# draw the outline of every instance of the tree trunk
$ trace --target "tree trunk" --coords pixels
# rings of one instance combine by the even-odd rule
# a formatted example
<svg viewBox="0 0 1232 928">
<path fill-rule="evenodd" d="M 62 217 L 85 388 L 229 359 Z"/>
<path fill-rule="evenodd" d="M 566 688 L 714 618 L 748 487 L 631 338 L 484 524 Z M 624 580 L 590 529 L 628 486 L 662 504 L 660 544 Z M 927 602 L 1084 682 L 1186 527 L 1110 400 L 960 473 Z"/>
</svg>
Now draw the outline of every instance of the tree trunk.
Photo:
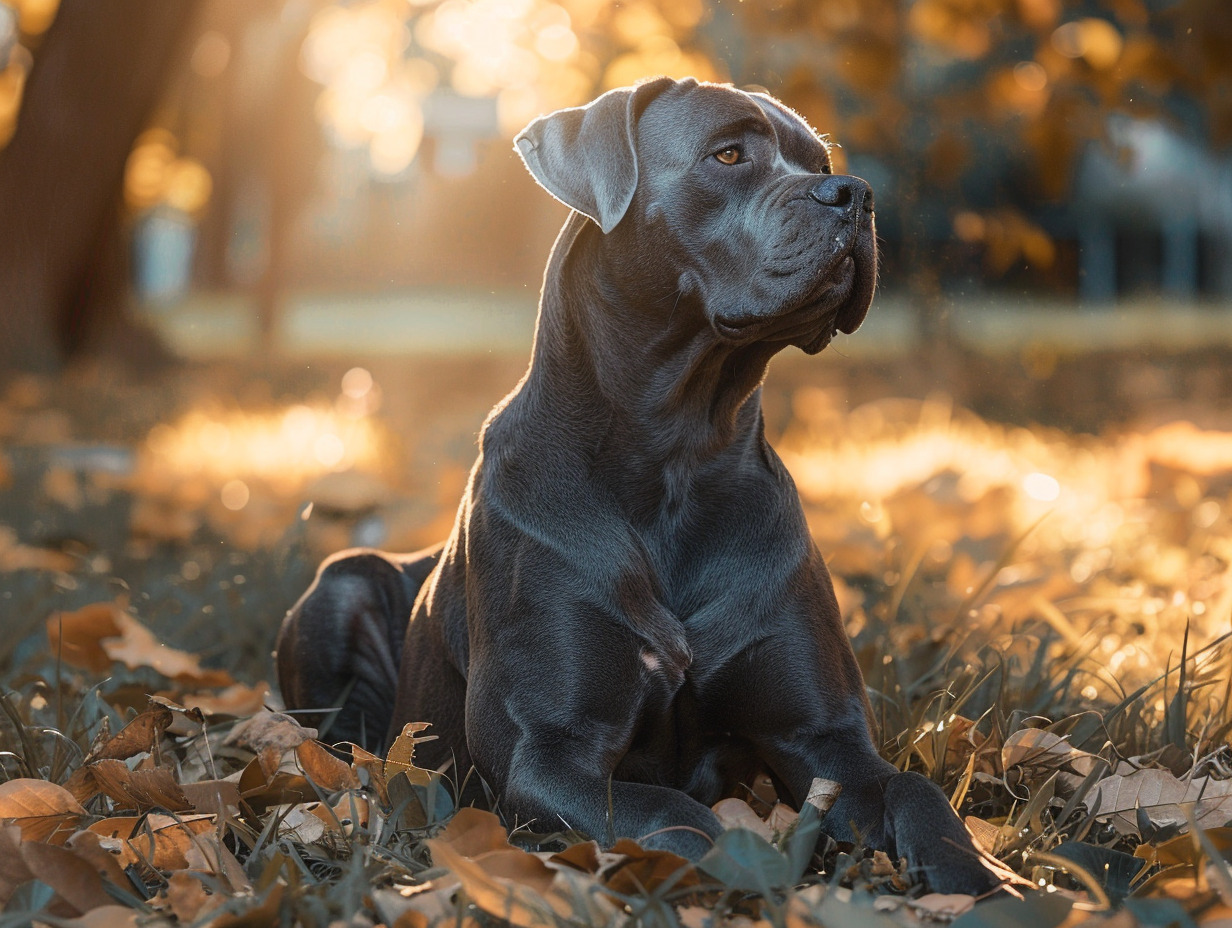
<svg viewBox="0 0 1232 928">
<path fill-rule="evenodd" d="M 0 370 L 54 370 L 68 354 L 116 339 L 116 334 L 133 326 L 127 312 L 127 240 L 123 231 L 122 189 L 125 163 L 132 145 L 158 100 L 200 0 L 62 0 L 56 19 L 37 50 L 15 134 L 0 158 Z"/>
</svg>

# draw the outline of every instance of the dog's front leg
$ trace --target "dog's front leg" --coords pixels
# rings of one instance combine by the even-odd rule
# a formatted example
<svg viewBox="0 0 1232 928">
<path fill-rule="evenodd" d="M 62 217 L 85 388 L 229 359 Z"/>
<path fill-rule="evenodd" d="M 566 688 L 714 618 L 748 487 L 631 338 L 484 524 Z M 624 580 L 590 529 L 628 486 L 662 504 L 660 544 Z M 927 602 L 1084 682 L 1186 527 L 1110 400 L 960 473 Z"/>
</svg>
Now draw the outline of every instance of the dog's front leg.
<svg viewBox="0 0 1232 928">
<path fill-rule="evenodd" d="M 467 738 L 475 765 L 496 794 L 501 813 L 509 827 L 526 826 L 538 834 L 573 828 L 607 846 L 620 837 L 637 839 L 647 847 L 668 850 L 695 860 L 705 853 L 722 829 L 713 811 L 681 791 L 658 783 L 630 781 L 622 767 L 646 714 L 668 696 L 662 680 L 651 673 L 641 655 L 641 642 L 619 626 L 565 635 L 556 640 L 508 642 L 498 662 L 482 650 L 473 650 L 467 704 Z"/>
<path fill-rule="evenodd" d="M 596 771 L 586 756 L 593 747 L 582 738 L 568 742 L 556 741 L 551 751 L 538 750 L 528 741 L 517 748 L 517 759 L 500 800 L 500 809 L 510 826 L 526 824 L 536 833 L 570 827 L 597 840 L 606 847 L 623 837 L 633 838 L 646 848 L 666 850 L 696 861 L 707 852 L 722 829 L 712 810 L 676 789 L 659 785 L 615 780 L 611 772 Z"/>
<path fill-rule="evenodd" d="M 796 732 L 789 737 L 771 739 L 764 752 L 769 763 L 787 785 L 797 803 L 803 802 L 815 776 L 837 781 L 843 789 L 822 824 L 825 831 L 838 840 L 861 839 L 866 846 L 886 850 L 898 857 L 906 857 L 910 866 L 923 877 L 934 891 L 982 895 L 995 887 L 998 879 L 981 861 L 970 835 L 938 785 L 916 772 L 902 772 L 877 754 L 865 730 L 857 723 L 847 730 L 812 733 Z"/>
</svg>

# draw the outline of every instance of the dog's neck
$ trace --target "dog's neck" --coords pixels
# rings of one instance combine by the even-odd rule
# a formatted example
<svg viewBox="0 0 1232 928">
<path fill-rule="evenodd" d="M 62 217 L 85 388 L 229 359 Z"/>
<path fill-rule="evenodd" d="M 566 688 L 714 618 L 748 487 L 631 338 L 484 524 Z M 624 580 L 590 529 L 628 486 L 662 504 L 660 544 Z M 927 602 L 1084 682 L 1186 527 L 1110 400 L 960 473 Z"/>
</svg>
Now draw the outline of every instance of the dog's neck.
<svg viewBox="0 0 1232 928">
<path fill-rule="evenodd" d="M 605 425 L 609 440 L 619 440 L 648 471 L 701 464 L 736 444 L 759 439 L 761 424 L 759 386 L 776 347 L 766 345 L 734 346 L 716 337 L 692 297 L 665 286 L 661 292 L 628 292 L 629 272 L 614 264 L 601 232 L 588 220 L 575 213 L 561 230 L 550 261 L 540 311 L 531 366 L 524 386 L 558 415 Z"/>
</svg>

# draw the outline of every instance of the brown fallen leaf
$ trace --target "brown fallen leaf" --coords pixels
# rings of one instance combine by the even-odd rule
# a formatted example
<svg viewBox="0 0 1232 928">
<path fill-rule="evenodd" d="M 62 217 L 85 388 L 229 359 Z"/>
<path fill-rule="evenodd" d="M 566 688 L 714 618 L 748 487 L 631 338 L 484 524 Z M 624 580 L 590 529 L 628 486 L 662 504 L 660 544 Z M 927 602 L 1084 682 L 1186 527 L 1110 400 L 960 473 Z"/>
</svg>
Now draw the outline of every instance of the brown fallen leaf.
<svg viewBox="0 0 1232 928">
<path fill-rule="evenodd" d="M 167 707 L 157 704 L 151 704 L 148 708 L 137 715 L 101 748 L 92 760 L 101 758 L 123 760 L 143 752 L 151 752 L 175 717 Z"/>
<path fill-rule="evenodd" d="M 434 865 L 447 868 L 460 882 L 469 899 L 484 912 L 520 928 L 539 928 L 555 923 L 556 910 L 545 896 L 552 884 L 555 872 L 536 856 L 516 848 L 490 851 L 473 859 L 463 855 L 448 841 L 430 838 L 427 842 Z"/>
<path fill-rule="evenodd" d="M 842 785 L 836 781 L 818 777 L 813 779 L 805 801 L 816 808 L 820 816 L 825 817 L 842 791 Z"/>
<path fill-rule="evenodd" d="M 258 754 L 271 748 L 279 753 L 294 749 L 303 742 L 316 739 L 317 729 L 303 727 L 293 716 L 263 709 L 250 718 L 236 725 L 224 741 L 228 745 L 246 748 Z"/>
<path fill-rule="evenodd" d="M 181 791 L 196 812 L 212 815 L 222 820 L 237 814 L 241 798 L 238 785 L 232 782 L 214 779 L 181 784 Z"/>
<path fill-rule="evenodd" d="M 193 838 L 215 828 L 214 816 L 199 814 L 174 817 L 158 813 L 141 816 L 115 816 L 94 823 L 87 829 L 103 839 L 117 839 L 123 843 L 120 847 L 121 862 L 126 866 L 133 863 L 146 862 L 160 870 L 188 869 L 187 854 L 193 843 Z"/>
<path fill-rule="evenodd" d="M 383 923 L 396 928 L 426 928 L 430 925 L 439 925 L 465 923 L 465 919 L 460 919 L 454 901 L 457 885 L 456 881 L 450 881 L 441 887 L 434 882 L 405 887 L 400 890 L 374 890 L 372 894 L 373 903 Z"/>
<path fill-rule="evenodd" d="M 221 843 L 216 833 L 206 832 L 196 836 L 185 853 L 189 869 L 218 876 L 225 882 L 230 891 L 235 894 L 252 892 L 252 885 L 248 879 L 242 866 L 232 852 Z"/>
<path fill-rule="evenodd" d="M 21 847 L 21 855 L 25 863 L 38 879 L 50 886 L 58 896 L 76 909 L 78 913 L 84 913 L 101 906 L 109 905 L 113 900 L 104 887 L 104 881 L 94 866 L 85 859 L 67 848 L 31 841 L 24 841 Z"/>
<path fill-rule="evenodd" d="M 225 896 L 207 893 L 203 882 L 190 871 L 180 870 L 170 875 L 164 893 L 166 900 L 179 922 L 186 924 L 196 921 L 200 917 L 215 909 L 225 901 Z"/>
<path fill-rule="evenodd" d="M 166 677 L 187 685 L 215 687 L 228 686 L 235 682 L 227 671 L 202 669 L 197 658 L 185 651 L 168 647 L 159 642 L 152 632 L 133 617 L 122 602 L 90 604 L 74 612 L 53 614 L 46 623 L 51 649 L 72 665 L 100 672 L 109 668 L 113 662 L 121 662 L 131 669 L 148 666 Z"/>
<path fill-rule="evenodd" d="M 118 861 L 118 855 L 113 853 L 109 848 L 104 846 L 104 839 L 96 833 L 84 829 L 76 832 L 64 845 L 92 866 L 104 880 L 121 887 L 128 885 L 129 881 Z"/>
<path fill-rule="evenodd" d="M 777 834 L 781 834 L 795 825 L 799 816 L 798 812 L 781 801 L 774 805 L 766 819 L 766 823 L 771 830 Z"/>
<path fill-rule="evenodd" d="M 107 904 L 93 909 L 78 917 L 59 920 L 57 924 L 71 928 L 139 928 L 141 913 L 134 909 L 122 905 Z"/>
<path fill-rule="evenodd" d="M 46 781 L 27 778 L 18 778 L 0 784 L 0 824 L 15 824 L 20 828 L 24 841 L 50 841 L 58 844 L 67 839 L 76 821 L 87 813 L 74 796 L 64 788 Z"/>
<path fill-rule="evenodd" d="M 601 852 L 597 843 L 593 841 L 586 841 L 573 844 L 562 851 L 552 855 L 549 859 L 549 863 L 563 864 L 583 872 L 592 874 L 597 873 L 601 865 Z"/>
<path fill-rule="evenodd" d="M 383 804 L 389 805 L 389 801 L 387 787 L 384 775 L 384 760 L 378 756 L 367 751 L 360 746 L 350 742 L 343 742 L 342 746 L 346 747 L 351 753 L 352 758 L 351 767 L 358 777 L 361 770 L 367 773 L 369 781 L 376 790 Z"/>
<path fill-rule="evenodd" d="M 1097 756 L 1074 748 L 1067 739 L 1044 729 L 1024 728 L 1011 734 L 1002 745 L 1002 759 L 1003 769 L 1008 770 L 1015 766 L 1037 767 L 1052 770 L 1057 769 L 1069 771 L 1081 777 L 1089 775 L 1101 761 Z"/>
<path fill-rule="evenodd" d="M 432 841 L 447 845 L 457 854 L 472 859 L 490 851 L 511 848 L 505 830 L 498 817 L 493 813 L 471 807 L 466 807 L 458 810 L 441 834 Z"/>
<path fill-rule="evenodd" d="M 273 805 L 291 804 L 316 800 L 316 793 L 305 777 L 278 769 L 277 760 L 277 749 L 269 749 L 253 759 L 233 781 L 234 773 L 226 779 L 236 783 L 243 801 L 258 813 Z M 275 762 L 272 766 L 267 762 L 263 764 L 263 758 L 273 755 Z"/>
<path fill-rule="evenodd" d="M 25 862 L 20 852 L 22 841 L 21 829 L 14 825 L 0 825 L 0 910 L 2 910 L 18 887 L 35 877 Z"/>
<path fill-rule="evenodd" d="M 1126 775 L 1112 775 L 1097 783 L 1087 801 L 1088 808 L 1098 817 L 1110 817 L 1114 827 L 1122 834 L 1138 834 L 1136 810 L 1140 807 L 1154 824 L 1186 826 L 1187 819 L 1180 803 L 1194 803 L 1193 816 L 1197 826 L 1204 828 L 1224 826 L 1232 819 L 1232 781 L 1214 779 L 1205 775 L 1181 781 L 1168 770 L 1142 769 Z"/>
<path fill-rule="evenodd" d="M 987 853 L 995 856 L 1003 840 L 1003 832 L 1002 828 L 976 816 L 966 816 L 964 821 L 976 844 Z"/>
<path fill-rule="evenodd" d="M 241 717 L 252 716 L 263 709 L 270 692 L 269 683 L 259 682 L 251 686 L 241 683 L 234 683 L 216 692 L 206 691 L 178 694 L 176 701 L 188 709 L 198 710 L 206 715 L 215 716 L 219 715 Z"/>
<path fill-rule="evenodd" d="M 414 765 L 414 748 L 416 744 L 436 740 L 436 736 L 420 736 L 418 733 L 430 727 L 428 722 L 408 722 L 388 750 L 383 772 L 384 778 L 387 784 L 397 773 L 405 773 L 410 782 L 416 785 L 427 786 L 431 781 L 431 772 Z"/>
<path fill-rule="evenodd" d="M 359 780 L 349 764 L 328 752 L 319 742 L 308 740 L 300 743 L 295 749 L 297 760 L 301 769 L 309 780 L 330 793 L 346 789 L 357 789 L 360 785 Z"/>
<path fill-rule="evenodd" d="M 100 790 L 123 807 L 146 811 L 153 808 L 160 808 L 177 812 L 188 812 L 194 807 L 176 781 L 170 767 L 130 770 L 122 760 L 102 759 L 89 765 L 89 770 Z"/>
<path fill-rule="evenodd" d="M 737 798 L 727 798 L 713 805 L 712 810 L 725 830 L 740 828 L 752 831 L 762 837 L 767 841 L 773 841 L 773 831 L 747 803 Z"/>
<path fill-rule="evenodd" d="M 46 622 L 51 653 L 57 655 L 70 665 L 98 672 L 107 671 L 114 662 L 101 646 L 102 639 L 119 637 L 121 630 L 117 617 L 121 610 L 115 602 L 90 604 L 75 611 L 54 613 Z"/>
<path fill-rule="evenodd" d="M 654 892 L 665 883 L 670 883 L 674 890 L 700 885 L 700 877 L 687 859 L 666 851 L 645 849 L 630 839 L 621 839 L 611 848 L 610 855 L 619 855 L 621 859 L 614 864 L 605 866 L 599 876 L 606 889 L 618 895 L 643 895 Z"/>
</svg>

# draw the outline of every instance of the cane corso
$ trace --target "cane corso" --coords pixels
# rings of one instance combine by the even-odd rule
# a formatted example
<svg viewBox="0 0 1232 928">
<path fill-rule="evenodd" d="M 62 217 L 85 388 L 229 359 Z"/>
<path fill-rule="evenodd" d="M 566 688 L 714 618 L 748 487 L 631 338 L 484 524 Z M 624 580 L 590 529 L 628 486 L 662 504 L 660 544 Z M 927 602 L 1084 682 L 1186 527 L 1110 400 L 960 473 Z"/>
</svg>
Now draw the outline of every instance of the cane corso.
<svg viewBox="0 0 1232 928">
<path fill-rule="evenodd" d="M 441 739 L 420 746 L 421 763 L 480 773 L 507 820 L 548 832 L 566 826 L 603 840 L 629 836 L 697 859 L 721 828 L 709 805 L 762 769 L 799 805 L 816 776 L 840 782 L 842 793 L 822 825 L 829 834 L 906 856 L 936 890 L 980 893 L 995 884 L 941 790 L 920 774 L 900 771 L 879 756 L 870 733 L 870 707 L 823 559 L 810 536 L 793 481 L 764 437 L 759 388 L 771 356 L 792 345 L 812 355 L 861 324 L 872 299 L 877 270 L 872 191 L 862 179 L 832 172 L 829 145 L 795 113 L 766 94 L 661 77 L 537 119 L 516 138 L 516 149 L 537 182 L 573 210 L 555 242 L 546 271 L 530 366 L 519 385 L 490 413 L 452 533 L 443 546 L 408 556 L 353 550 L 330 558 L 281 626 L 276 668 L 289 708 L 340 707 L 329 737 L 380 747 L 410 721 L 429 721 Z"/>
</svg>

